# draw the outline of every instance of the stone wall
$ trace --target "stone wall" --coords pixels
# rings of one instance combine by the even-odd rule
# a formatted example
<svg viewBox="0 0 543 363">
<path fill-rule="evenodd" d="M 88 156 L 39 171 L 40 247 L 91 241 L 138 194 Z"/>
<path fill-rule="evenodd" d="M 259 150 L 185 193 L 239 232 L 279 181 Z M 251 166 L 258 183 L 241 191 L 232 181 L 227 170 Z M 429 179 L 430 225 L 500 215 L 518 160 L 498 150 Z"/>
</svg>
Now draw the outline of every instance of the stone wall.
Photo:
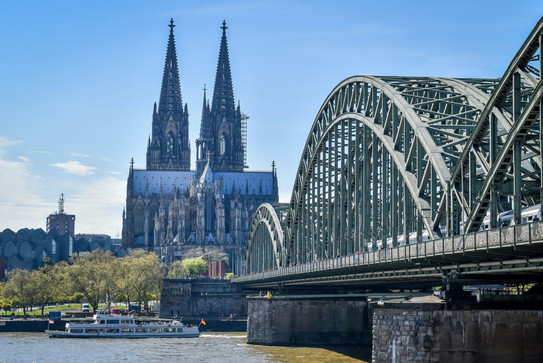
<svg viewBox="0 0 543 363">
<path fill-rule="evenodd" d="M 197 279 L 165 279 L 163 285 L 161 293 L 160 318 L 173 318 L 177 317 L 190 318 L 205 318 L 205 319 L 234 317 L 239 319 L 243 319 L 247 317 L 247 302 L 245 296 L 237 286 L 233 286 L 229 280 Z"/>
<path fill-rule="evenodd" d="M 252 297 L 248 298 L 247 342 L 251 344 L 277 345 L 369 345 L 371 341 L 371 328 L 367 303 L 359 298 L 278 297 L 274 296 L 269 299 L 265 297 Z"/>
<path fill-rule="evenodd" d="M 439 336 L 440 328 L 438 316 L 433 316 L 436 312 L 428 308 L 424 310 L 412 309 L 385 309 L 375 308 L 373 312 L 373 329 L 372 362 L 402 362 L 407 361 L 430 362 L 439 362 Z"/>
<path fill-rule="evenodd" d="M 375 308 L 373 318 L 373 343 L 372 362 L 511 362 L 515 361 L 532 362 L 543 362 L 543 311 L 516 310 L 440 310 L 426 306 L 422 308 Z"/>
</svg>

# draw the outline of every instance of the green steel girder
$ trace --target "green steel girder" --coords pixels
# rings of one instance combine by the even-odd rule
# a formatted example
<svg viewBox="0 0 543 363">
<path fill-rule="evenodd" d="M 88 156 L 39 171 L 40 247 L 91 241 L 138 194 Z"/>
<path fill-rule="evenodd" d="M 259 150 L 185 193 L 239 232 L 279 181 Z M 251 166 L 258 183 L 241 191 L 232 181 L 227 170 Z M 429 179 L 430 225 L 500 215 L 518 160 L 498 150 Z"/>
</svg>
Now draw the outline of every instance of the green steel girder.
<svg viewBox="0 0 543 363">
<path fill-rule="evenodd" d="M 249 273 L 347 256 L 404 242 L 409 238 L 434 238 L 477 230 L 488 212 L 491 226 L 496 227 L 499 208 L 512 201 L 516 217 L 520 215 L 520 206 L 536 204 L 543 199 L 543 176 L 540 146 L 543 142 L 540 103 L 542 98 L 540 45 L 542 41 L 543 20 L 540 20 L 509 66 L 501 79 L 461 79 L 443 78 L 355 76 L 342 81 L 328 96 L 321 107 L 310 130 L 300 161 L 290 202 L 278 215 L 278 209 L 269 205 L 261 206 L 254 217 L 249 236 L 247 255 Z"/>
<path fill-rule="evenodd" d="M 259 206 L 254 215 L 249 233 L 246 254 L 247 267 L 248 271 L 262 271 L 279 268 L 283 264 L 281 260 L 284 256 L 283 230 L 280 220 L 282 213 L 286 208 L 286 204 L 277 203 L 273 204 L 266 203 Z"/>
<path fill-rule="evenodd" d="M 482 150 L 489 150 L 484 158 L 486 162 L 485 172 L 482 178 L 485 182 L 485 186 L 478 194 L 472 208 L 466 216 L 466 232 L 477 230 L 490 209 L 491 220 L 496 218 L 496 207 L 497 193 L 506 179 L 514 180 L 517 186 L 517 190 L 513 197 L 516 202 L 514 206 L 516 219 L 520 216 L 520 195 L 519 190 L 523 180 L 527 182 L 534 181 L 542 182 L 540 149 L 541 121 L 538 128 L 533 117 L 536 109 L 539 105 L 540 95 L 535 92 L 540 82 L 541 59 L 540 54 L 541 40 L 543 29 L 543 17 L 534 28 L 506 70 L 499 83 L 493 91 L 481 114 L 479 121 L 464 146 L 458 165 L 452 172 L 453 187 L 457 188 L 463 184 L 464 175 L 469 167 L 470 154 Z M 496 132 L 493 128 L 494 121 L 493 116 L 494 110 L 505 110 L 509 115 L 511 126 L 503 137 L 497 137 Z M 528 173 L 522 173 L 519 163 L 514 163 L 518 170 L 506 170 L 511 164 L 511 159 L 502 157 L 513 152 L 511 140 L 518 140 L 518 132 L 523 133 L 519 141 L 523 141 L 515 152 L 518 161 L 524 159 L 522 166 L 531 165 Z M 533 148 L 525 142 L 530 140 L 530 133 L 537 141 Z M 523 157 L 524 154 L 534 151 L 538 151 L 536 157 Z M 518 128 L 511 134 L 513 123 Z M 539 169 L 539 173 L 534 174 L 532 169 Z M 538 195 L 535 201 L 542 201 Z M 497 163 L 498 154 L 502 155 Z M 520 120 L 521 114 L 525 116 Z M 481 167 L 484 163 L 479 163 Z"/>
</svg>

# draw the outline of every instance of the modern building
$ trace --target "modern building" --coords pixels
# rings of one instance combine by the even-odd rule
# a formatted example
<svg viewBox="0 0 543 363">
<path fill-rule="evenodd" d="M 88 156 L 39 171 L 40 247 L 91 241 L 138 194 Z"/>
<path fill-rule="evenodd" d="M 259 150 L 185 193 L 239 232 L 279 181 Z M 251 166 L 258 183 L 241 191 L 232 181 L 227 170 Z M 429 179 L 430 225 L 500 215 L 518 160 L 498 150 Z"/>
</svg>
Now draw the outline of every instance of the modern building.
<svg viewBox="0 0 543 363">
<path fill-rule="evenodd" d="M 69 261 L 74 254 L 84 255 L 96 249 L 110 251 L 119 258 L 127 255 L 127 251 L 120 246 L 120 241 L 103 234 L 75 234 L 75 215 L 66 214 L 64 210 L 64 195 L 60 194 L 58 212 L 52 214 L 47 217 L 46 232 L 41 228 L 37 229 L 25 228 L 15 231 L 8 228 L 0 232 L 0 281 L 4 278 L 6 272 L 16 269 L 32 270 L 47 264 L 54 264 L 61 261 Z"/>
<path fill-rule="evenodd" d="M 75 215 L 65 214 L 64 205 L 65 200 L 63 192 L 59 198 L 58 205 L 58 211 L 49 215 L 46 221 L 46 232 L 48 233 L 53 230 L 57 230 L 61 235 L 68 233 L 73 238 L 75 235 Z"/>
<path fill-rule="evenodd" d="M 246 164 L 246 122 L 248 117 L 241 112 L 239 101 L 235 103 L 226 32 L 226 23 L 221 24 L 222 34 L 211 105 L 204 88 L 200 134 L 196 142 L 196 170 L 190 170 L 190 143 L 188 138 L 189 116 L 187 103 L 183 106 L 172 18 L 169 25 L 170 29 L 159 103 L 154 105 L 152 123 L 152 132 L 147 145 L 147 155 L 146 170 L 135 170 L 133 160 L 130 166 L 127 187 L 126 209 L 123 213 L 123 246 L 129 248 L 146 248 L 154 251 L 165 257 L 168 263 L 182 258 L 184 249 L 194 246 L 210 245 L 218 247 L 229 256 L 229 270 L 239 273 L 244 255 L 249 226 L 254 212 L 260 203 L 278 201 L 277 177 L 274 162 L 271 171 L 248 171 Z"/>
<path fill-rule="evenodd" d="M 56 263 L 60 261 L 68 261 L 69 259 L 76 250 L 74 239 L 69 233 L 61 234 L 55 229 L 48 232 L 43 231 L 43 229 L 32 229 L 24 228 L 15 232 L 9 229 L 6 229 L 0 233 L 0 257 L 4 261 L 6 271 L 17 269 L 24 269 L 31 270 L 39 267 L 46 263 Z"/>
</svg>

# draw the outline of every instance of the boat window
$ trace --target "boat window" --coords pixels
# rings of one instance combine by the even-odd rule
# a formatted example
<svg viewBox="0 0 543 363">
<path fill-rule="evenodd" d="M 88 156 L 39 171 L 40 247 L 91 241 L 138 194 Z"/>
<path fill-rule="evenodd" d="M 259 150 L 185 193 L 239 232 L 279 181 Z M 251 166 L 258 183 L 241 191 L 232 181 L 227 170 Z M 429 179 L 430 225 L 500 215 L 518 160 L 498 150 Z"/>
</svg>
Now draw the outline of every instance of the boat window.
<svg viewBox="0 0 543 363">
<path fill-rule="evenodd" d="M 112 324 L 119 324 L 119 320 L 109 320 L 109 323 Z"/>
</svg>

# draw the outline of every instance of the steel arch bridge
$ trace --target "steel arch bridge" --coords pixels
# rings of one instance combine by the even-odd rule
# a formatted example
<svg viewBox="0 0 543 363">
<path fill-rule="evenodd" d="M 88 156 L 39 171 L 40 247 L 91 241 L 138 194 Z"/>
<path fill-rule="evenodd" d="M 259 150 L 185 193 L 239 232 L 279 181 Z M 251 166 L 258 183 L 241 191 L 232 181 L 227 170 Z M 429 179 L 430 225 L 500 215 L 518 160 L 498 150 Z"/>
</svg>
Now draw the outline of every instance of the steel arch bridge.
<svg viewBox="0 0 543 363">
<path fill-rule="evenodd" d="M 260 206 L 252 222 L 247 247 L 247 273 L 254 273 L 360 253 L 407 243 L 477 231 L 483 223 L 497 228 L 499 212 L 512 209 L 516 221 L 520 222 L 521 208 L 541 203 L 543 190 L 540 146 L 543 140 L 541 107 L 543 87 L 541 80 L 542 60 L 540 56 L 543 33 L 543 17 L 530 34 L 500 79 L 454 79 L 450 78 L 357 76 L 346 79 L 333 89 L 318 112 L 304 147 L 289 204 Z"/>
</svg>

